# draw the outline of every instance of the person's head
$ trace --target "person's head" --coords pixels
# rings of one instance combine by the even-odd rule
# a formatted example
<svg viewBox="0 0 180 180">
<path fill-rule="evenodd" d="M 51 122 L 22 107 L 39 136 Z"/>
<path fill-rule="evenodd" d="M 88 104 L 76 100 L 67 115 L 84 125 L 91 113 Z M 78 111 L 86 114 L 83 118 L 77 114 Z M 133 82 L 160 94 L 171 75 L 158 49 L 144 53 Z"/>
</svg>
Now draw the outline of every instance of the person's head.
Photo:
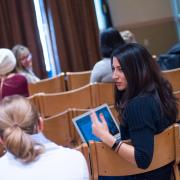
<svg viewBox="0 0 180 180">
<path fill-rule="evenodd" d="M 42 146 L 32 140 L 30 135 L 36 134 L 37 133 L 42 130 L 42 121 L 36 109 L 29 101 L 29 100 L 24 97 L 17 95 L 12 95 L 14 96 L 9 96 L 4 98 L 0 103 L 0 138 L 7 151 L 8 151 L 13 154 L 16 158 L 21 160 L 22 162 L 27 163 L 32 161 L 36 159 L 37 156 L 41 153 L 43 149 Z"/>
<path fill-rule="evenodd" d="M 3 76 L 8 74 L 12 72 L 13 72 L 14 68 L 15 70 L 16 63 L 16 59 L 14 55 L 11 50 L 4 48 L 0 48 L 0 76 Z"/>
<path fill-rule="evenodd" d="M 131 31 L 127 30 L 123 31 L 120 32 L 120 33 L 122 37 L 126 43 L 136 43 L 137 42 L 135 38 L 135 36 Z"/>
<path fill-rule="evenodd" d="M 119 32 L 119 31 L 114 28 L 109 28 L 107 29 L 106 29 L 100 33 L 100 48 L 102 56 L 102 57 L 106 58 L 110 58 L 113 51 L 114 50 L 121 45 L 125 44 L 125 42 L 121 36 Z"/>
<path fill-rule="evenodd" d="M 127 44 L 115 50 L 112 55 L 113 78 L 115 81 L 119 90 L 125 90 L 125 89 L 129 92 L 130 98 L 135 96 L 142 92 L 144 90 L 151 87 L 155 82 L 155 78 L 159 77 L 159 69 L 156 63 L 152 58 L 151 54 L 144 47 L 140 45 L 135 43 L 130 43 L 132 44 Z"/>
<path fill-rule="evenodd" d="M 26 47 L 22 45 L 17 45 L 13 47 L 12 50 L 17 60 L 17 67 L 18 69 L 22 69 L 31 68 L 32 66 L 32 55 L 27 47 Z"/>
<path fill-rule="evenodd" d="M 115 82 L 116 87 L 115 90 L 115 100 L 117 105 L 122 104 L 126 105 L 126 104 L 131 98 L 148 93 L 158 94 L 158 97 L 164 111 L 164 112 L 175 115 L 175 110 L 172 109 L 175 107 L 175 99 L 172 94 L 172 87 L 162 76 L 158 65 L 146 48 L 145 48 L 139 44 L 135 43 L 129 43 L 116 49 L 112 54 L 111 60 L 113 73 L 112 77 Z M 167 106 L 168 103 L 168 108 Z"/>
</svg>

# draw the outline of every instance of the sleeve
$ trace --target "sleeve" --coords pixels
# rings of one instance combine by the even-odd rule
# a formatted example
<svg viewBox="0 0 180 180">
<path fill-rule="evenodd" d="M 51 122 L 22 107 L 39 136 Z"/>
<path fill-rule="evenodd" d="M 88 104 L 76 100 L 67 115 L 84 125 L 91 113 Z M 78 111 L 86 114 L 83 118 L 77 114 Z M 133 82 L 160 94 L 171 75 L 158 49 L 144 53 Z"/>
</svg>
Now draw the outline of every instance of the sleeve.
<svg viewBox="0 0 180 180">
<path fill-rule="evenodd" d="M 90 82 L 91 83 L 97 82 L 101 82 L 101 67 L 102 69 L 100 62 L 99 62 L 95 64 L 91 73 Z"/>
<path fill-rule="evenodd" d="M 157 111 L 154 103 L 151 98 L 139 98 L 139 99 L 129 103 L 125 111 L 126 115 L 126 119 L 125 120 L 128 125 L 129 129 L 130 138 L 135 149 L 135 157 L 136 163 L 139 168 L 146 169 L 150 164 L 152 160 L 154 147 L 154 135 L 156 131 L 155 130 L 155 120 Z"/>
</svg>

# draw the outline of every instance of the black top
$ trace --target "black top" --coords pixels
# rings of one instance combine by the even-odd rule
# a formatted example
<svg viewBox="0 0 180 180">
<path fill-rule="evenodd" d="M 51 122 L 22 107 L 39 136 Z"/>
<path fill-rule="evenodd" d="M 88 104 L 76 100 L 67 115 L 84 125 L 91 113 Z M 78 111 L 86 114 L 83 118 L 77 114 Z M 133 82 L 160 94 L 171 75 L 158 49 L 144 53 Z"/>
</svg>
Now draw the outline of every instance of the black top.
<svg viewBox="0 0 180 180">
<path fill-rule="evenodd" d="M 166 129 L 167 127 L 171 125 L 171 124 L 167 117 L 164 116 L 161 110 L 160 106 L 158 102 L 153 95 L 144 95 L 146 96 L 141 96 L 133 98 L 127 105 L 124 111 L 122 116 L 123 120 L 123 125 L 120 125 L 121 132 L 121 136 L 122 140 L 131 139 L 133 145 L 135 149 L 135 158 L 137 166 L 140 168 L 147 169 L 150 164 L 152 160 L 154 147 L 154 135 L 159 133 Z M 162 177 L 165 171 L 168 169 L 164 167 L 144 174 L 149 175 L 158 174 Z M 168 175 L 165 172 L 166 176 Z M 143 176 L 141 175 L 136 175 L 139 176 Z"/>
<path fill-rule="evenodd" d="M 136 97 L 129 101 L 122 115 L 123 123 L 120 127 L 121 133 L 121 139 L 124 140 L 131 139 L 133 145 L 135 149 L 135 157 L 136 163 L 139 168 L 146 169 L 150 164 L 152 160 L 154 147 L 154 135 L 159 133 L 166 129 L 167 127 L 171 125 L 170 121 L 163 114 L 161 110 L 160 106 L 158 102 L 153 95 L 149 94 L 148 95 L 140 96 Z M 170 164 L 155 170 L 145 173 L 131 176 L 121 177 L 104 177 L 100 176 L 98 180 L 135 180 L 133 179 L 140 180 L 170 180 L 172 166 Z"/>
</svg>

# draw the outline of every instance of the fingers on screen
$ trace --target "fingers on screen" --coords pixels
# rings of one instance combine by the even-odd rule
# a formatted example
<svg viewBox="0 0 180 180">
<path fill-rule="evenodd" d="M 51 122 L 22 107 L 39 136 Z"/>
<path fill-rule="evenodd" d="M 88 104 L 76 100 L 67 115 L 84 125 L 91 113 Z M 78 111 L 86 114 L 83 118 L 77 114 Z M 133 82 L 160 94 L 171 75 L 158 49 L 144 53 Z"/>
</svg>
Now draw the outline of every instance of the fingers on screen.
<svg viewBox="0 0 180 180">
<path fill-rule="evenodd" d="M 98 122 L 98 119 L 96 113 L 93 111 L 91 111 L 91 116 L 90 114 L 92 123 L 96 123 L 97 120 Z"/>
<path fill-rule="evenodd" d="M 102 112 L 101 114 L 100 112 L 99 117 L 100 115 L 100 120 L 104 123 L 106 123 L 106 121 Z"/>
</svg>

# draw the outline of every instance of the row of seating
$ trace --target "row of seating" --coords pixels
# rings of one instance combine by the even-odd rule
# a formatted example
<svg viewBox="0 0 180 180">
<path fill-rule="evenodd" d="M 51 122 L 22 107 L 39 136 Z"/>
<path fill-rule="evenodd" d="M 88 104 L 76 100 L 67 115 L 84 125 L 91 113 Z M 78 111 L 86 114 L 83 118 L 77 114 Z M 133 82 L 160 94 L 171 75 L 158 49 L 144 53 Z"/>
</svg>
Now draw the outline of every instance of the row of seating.
<svg viewBox="0 0 180 180">
<path fill-rule="evenodd" d="M 173 91 L 179 91 L 180 89 L 180 68 L 177 68 L 175 69 L 162 71 L 162 75 L 170 82 L 173 88 Z"/>
<path fill-rule="evenodd" d="M 70 72 L 62 73 L 59 75 L 52 78 L 45 79 L 33 84 L 29 84 L 29 91 L 30 95 L 32 95 L 40 92 L 49 93 L 55 93 L 67 91 L 82 87 L 83 86 L 87 84 L 89 84 L 91 71 L 85 71 L 81 72 Z M 177 68 L 177 69 L 162 71 L 163 76 L 168 79 L 171 83 L 173 87 L 174 91 L 176 91 L 180 90 L 180 83 L 179 79 L 180 75 L 180 68 Z"/>
<path fill-rule="evenodd" d="M 55 93 L 67 91 L 75 89 L 83 86 L 89 83 L 91 71 L 85 71 L 81 72 L 70 72 L 62 73 L 52 78 L 49 78 L 41 80 L 38 82 L 30 84 L 28 86 L 29 91 L 30 95 L 31 95 L 42 92 L 47 93 Z"/>
<path fill-rule="evenodd" d="M 57 93 L 42 93 L 36 94 L 28 98 L 37 106 L 37 107 L 39 111 L 43 117 L 48 117 L 59 113 L 64 111 L 69 108 L 75 108 L 88 109 L 96 107 L 106 102 L 109 106 L 110 105 L 114 104 L 114 87 L 113 83 L 95 83 L 93 84 L 89 84 L 84 86 L 80 88 L 69 91 Z"/>
<path fill-rule="evenodd" d="M 86 159 L 88 165 L 92 180 L 98 180 L 98 176 L 124 176 L 136 174 L 139 174 L 157 169 L 170 163 L 173 163 L 173 169 L 175 180 L 180 180 L 180 176 L 178 168 L 178 165 L 180 161 L 180 141 L 179 126 L 178 124 L 174 124 L 161 133 L 155 136 L 154 151 L 153 159 L 150 165 L 147 169 L 144 170 L 136 167 L 127 161 L 120 157 L 117 153 L 113 151 L 107 146 L 104 143 L 100 142 L 95 142 L 91 141 L 88 148 L 88 144 L 83 144 L 76 148 L 77 150 L 81 151 Z M 129 142 L 127 141 L 127 143 L 131 143 Z"/>
<path fill-rule="evenodd" d="M 88 109 L 82 109 L 72 108 L 74 109 L 69 109 L 63 112 L 58 114 L 44 119 L 44 128 L 43 132 L 46 136 L 49 139 L 53 141 L 57 144 L 68 147 L 74 147 L 81 144 L 82 142 L 82 141 L 79 135 L 76 130 L 72 121 L 73 118 L 86 112 L 90 110 Z M 118 115 L 114 108 L 114 106 L 109 106 L 111 111 L 117 122 L 119 125 L 118 119 Z"/>
<path fill-rule="evenodd" d="M 114 105 L 114 89 L 113 84 L 107 83 L 97 83 L 93 84 L 89 84 L 81 88 L 80 88 L 70 91 L 59 93 L 44 94 L 44 93 L 34 95 L 28 98 L 36 105 L 36 106 L 43 117 L 49 117 L 64 111 L 68 109 L 68 108 L 72 108 L 87 109 L 94 108 L 105 103 L 107 103 L 110 107 L 110 105 Z M 175 95 L 178 99 L 178 107 L 179 111 L 178 120 L 180 120 L 180 91 L 175 91 L 174 93 Z"/>
<path fill-rule="evenodd" d="M 93 141 L 89 143 L 89 148 L 87 144 L 83 143 L 72 122 L 72 118 L 77 116 L 89 110 L 87 109 L 78 109 L 72 108 L 74 109 L 69 109 L 64 112 L 54 116 L 45 119 L 44 124 L 44 134 L 51 140 L 55 142 L 60 145 L 73 148 L 75 147 L 83 153 L 87 161 L 88 166 L 90 171 L 92 175 L 92 179 L 98 179 L 98 176 L 118 176 L 136 174 L 146 172 L 155 169 L 171 162 L 175 161 L 174 167 L 174 171 L 176 175 L 176 180 L 179 176 L 178 166 L 180 159 L 180 153 L 179 128 L 178 123 L 172 126 L 160 134 L 155 136 L 155 152 L 152 163 L 148 169 L 144 170 L 135 167 L 123 159 L 114 152 L 108 147 L 104 143 L 94 142 Z M 112 105 L 110 108 L 112 112 L 117 120 L 117 113 Z M 111 161 L 108 160 L 111 159 Z"/>
</svg>

